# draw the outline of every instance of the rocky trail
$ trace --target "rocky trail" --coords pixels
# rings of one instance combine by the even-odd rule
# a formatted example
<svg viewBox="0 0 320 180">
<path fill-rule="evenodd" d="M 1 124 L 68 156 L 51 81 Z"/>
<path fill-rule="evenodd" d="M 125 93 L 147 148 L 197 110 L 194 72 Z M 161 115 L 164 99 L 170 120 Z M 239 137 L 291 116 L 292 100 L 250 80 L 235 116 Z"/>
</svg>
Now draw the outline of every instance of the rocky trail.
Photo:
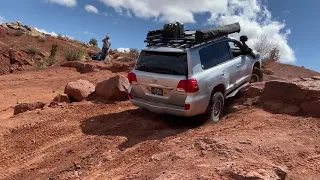
<svg viewBox="0 0 320 180">
<path fill-rule="evenodd" d="M 115 75 L 112 71 L 104 70 L 82 73 L 71 67 L 54 67 L 47 69 L 0 76 L 0 92 L 1 96 L 0 119 L 0 179 L 137 179 L 317 179 L 320 174 L 320 122 L 316 107 L 319 107 L 319 88 L 320 80 L 309 78 L 298 78 L 287 81 L 275 81 L 259 83 L 244 89 L 239 98 L 228 100 L 224 119 L 218 124 L 213 124 L 197 118 L 183 118 L 166 115 L 159 115 L 133 107 L 128 100 L 116 101 L 106 101 L 102 99 L 92 98 L 79 102 L 61 104 L 57 107 L 47 107 L 57 94 L 61 94 L 68 83 L 82 79 L 87 80 L 95 85 Z M 42 102 L 47 105 L 43 108 L 18 114 L 13 116 L 14 108 L 18 103 L 33 103 Z M 314 109 L 307 112 L 305 106 L 310 106 Z M 309 102 L 314 105 L 304 105 Z M 293 95 L 288 95 L 289 90 Z M 124 72 L 118 74 L 124 76 Z"/>
</svg>

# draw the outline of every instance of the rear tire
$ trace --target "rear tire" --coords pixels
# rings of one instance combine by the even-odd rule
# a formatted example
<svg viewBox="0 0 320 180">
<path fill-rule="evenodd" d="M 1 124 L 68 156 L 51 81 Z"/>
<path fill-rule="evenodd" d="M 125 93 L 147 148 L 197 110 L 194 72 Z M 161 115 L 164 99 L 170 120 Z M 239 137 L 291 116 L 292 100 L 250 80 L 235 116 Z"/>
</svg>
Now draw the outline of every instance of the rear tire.
<svg viewBox="0 0 320 180">
<path fill-rule="evenodd" d="M 263 81 L 263 73 L 261 69 L 255 67 L 253 70 L 250 81 L 250 83 L 254 83 Z"/>
<path fill-rule="evenodd" d="M 206 119 L 207 119 L 213 122 L 213 123 L 217 123 L 221 120 L 223 112 L 224 102 L 224 97 L 222 93 L 218 91 L 218 92 L 213 93 L 211 98 L 210 101 L 208 108 L 205 114 Z"/>
</svg>

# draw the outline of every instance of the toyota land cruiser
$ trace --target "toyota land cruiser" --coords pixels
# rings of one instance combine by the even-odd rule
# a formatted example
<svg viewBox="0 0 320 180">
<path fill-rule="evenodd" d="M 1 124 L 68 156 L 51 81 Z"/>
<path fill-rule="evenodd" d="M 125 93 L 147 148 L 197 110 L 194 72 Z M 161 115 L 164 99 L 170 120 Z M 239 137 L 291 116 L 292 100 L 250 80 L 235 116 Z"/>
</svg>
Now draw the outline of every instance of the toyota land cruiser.
<svg viewBox="0 0 320 180">
<path fill-rule="evenodd" d="M 183 24 L 177 23 L 173 24 L 166 24 L 163 29 L 159 30 L 149 31 L 146 40 L 148 44 L 141 52 L 134 68 L 128 75 L 130 84 L 129 93 L 129 98 L 134 105 L 156 113 L 163 113 L 188 117 L 198 115 L 205 115 L 214 122 L 220 121 L 225 99 L 233 96 L 243 87 L 248 83 L 262 80 L 261 65 L 261 58 L 251 50 L 245 43 L 247 40 L 247 36 L 241 36 L 240 41 L 231 38 L 226 35 L 240 31 L 240 25 L 237 23 L 206 30 L 184 30 Z"/>
</svg>

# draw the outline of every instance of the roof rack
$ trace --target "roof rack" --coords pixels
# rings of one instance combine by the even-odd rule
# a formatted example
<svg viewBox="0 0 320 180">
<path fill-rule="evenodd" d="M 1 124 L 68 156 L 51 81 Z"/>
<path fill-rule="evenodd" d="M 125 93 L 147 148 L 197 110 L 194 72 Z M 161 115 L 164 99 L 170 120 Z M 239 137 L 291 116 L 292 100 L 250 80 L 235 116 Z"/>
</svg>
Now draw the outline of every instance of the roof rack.
<svg viewBox="0 0 320 180">
<path fill-rule="evenodd" d="M 184 30 L 183 24 L 178 22 L 174 24 L 165 24 L 163 29 L 157 30 L 153 30 L 148 32 L 146 39 L 144 42 L 148 43 L 147 46 L 169 46 L 183 48 L 191 47 L 198 44 L 206 42 L 211 41 L 217 40 L 227 36 L 228 35 L 236 32 L 240 33 L 240 24 L 238 23 L 231 24 L 209 29 L 201 30 Z"/>
</svg>

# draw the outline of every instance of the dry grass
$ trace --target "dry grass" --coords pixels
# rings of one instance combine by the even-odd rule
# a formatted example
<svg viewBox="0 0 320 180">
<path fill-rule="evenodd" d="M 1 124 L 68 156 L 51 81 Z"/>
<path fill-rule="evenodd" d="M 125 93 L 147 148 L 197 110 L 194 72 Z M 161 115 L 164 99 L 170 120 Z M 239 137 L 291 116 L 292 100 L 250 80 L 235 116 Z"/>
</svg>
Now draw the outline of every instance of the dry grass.
<svg viewBox="0 0 320 180">
<path fill-rule="evenodd" d="M 30 49 L 27 49 L 26 53 L 27 51 L 27 54 L 34 56 L 35 55 L 37 51 L 33 48 L 28 48 Z"/>
<path fill-rule="evenodd" d="M 86 48 L 80 45 L 81 46 L 70 46 L 65 49 L 64 54 L 65 57 L 67 61 L 80 61 L 86 54 Z"/>
<path fill-rule="evenodd" d="M 276 42 L 271 38 L 266 35 L 262 35 L 259 39 L 254 42 L 253 49 L 255 49 L 260 55 L 262 59 L 262 68 L 263 68 L 268 64 L 275 61 L 279 61 L 280 58 L 279 47 L 278 43 Z"/>
<path fill-rule="evenodd" d="M 112 61 L 116 61 L 127 62 L 135 61 L 138 57 L 139 55 L 139 51 L 135 49 L 130 49 L 130 51 L 128 52 L 118 52 L 117 50 L 111 51 L 113 53 L 109 53 L 112 57 Z"/>
<path fill-rule="evenodd" d="M 40 41 L 38 42 L 43 42 L 43 44 L 46 40 L 46 38 L 41 36 L 39 36 L 38 40 Z"/>
</svg>

